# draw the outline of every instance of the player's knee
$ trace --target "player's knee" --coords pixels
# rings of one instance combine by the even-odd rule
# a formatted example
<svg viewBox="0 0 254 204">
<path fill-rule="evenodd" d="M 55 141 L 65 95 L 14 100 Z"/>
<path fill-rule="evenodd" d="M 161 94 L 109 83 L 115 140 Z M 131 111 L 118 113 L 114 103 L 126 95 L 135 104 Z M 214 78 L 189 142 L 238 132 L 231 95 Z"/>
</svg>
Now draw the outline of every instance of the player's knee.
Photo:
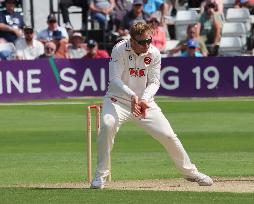
<svg viewBox="0 0 254 204">
<path fill-rule="evenodd" d="M 103 125 L 105 129 L 110 130 L 114 129 L 116 122 L 115 118 L 111 115 L 110 114 L 106 114 L 105 116 L 104 114 L 103 121 Z"/>
</svg>

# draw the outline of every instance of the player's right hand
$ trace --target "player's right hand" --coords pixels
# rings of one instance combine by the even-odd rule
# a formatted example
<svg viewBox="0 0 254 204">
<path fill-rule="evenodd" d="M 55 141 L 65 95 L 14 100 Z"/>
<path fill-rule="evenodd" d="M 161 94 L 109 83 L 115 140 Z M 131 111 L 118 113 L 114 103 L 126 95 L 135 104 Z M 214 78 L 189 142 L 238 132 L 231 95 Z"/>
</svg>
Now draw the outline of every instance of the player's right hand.
<svg viewBox="0 0 254 204">
<path fill-rule="evenodd" d="M 137 117 L 141 116 L 142 112 L 141 114 L 141 108 L 139 104 L 138 105 L 139 100 L 138 102 L 138 96 L 135 95 L 131 97 L 131 111 L 134 116 Z"/>
<path fill-rule="evenodd" d="M 147 112 L 149 107 L 150 107 L 147 101 L 143 100 L 140 100 L 139 103 L 138 103 L 141 109 L 141 114 L 144 119 L 147 117 Z"/>
</svg>

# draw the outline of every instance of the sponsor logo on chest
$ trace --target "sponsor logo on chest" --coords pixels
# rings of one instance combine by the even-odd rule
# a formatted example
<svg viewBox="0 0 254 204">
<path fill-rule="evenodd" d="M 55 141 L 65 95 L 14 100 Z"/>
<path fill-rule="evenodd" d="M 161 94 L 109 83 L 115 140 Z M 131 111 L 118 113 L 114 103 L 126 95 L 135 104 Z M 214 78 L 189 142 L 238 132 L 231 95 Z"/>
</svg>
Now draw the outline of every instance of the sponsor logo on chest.
<svg viewBox="0 0 254 204">
<path fill-rule="evenodd" d="M 129 73 L 131 77 L 145 77 L 146 76 L 145 69 L 133 68 L 129 68 Z"/>
<path fill-rule="evenodd" d="M 129 55 L 128 59 L 129 61 L 129 67 L 130 65 L 129 71 L 129 75 L 132 77 L 137 77 L 142 78 L 140 77 L 145 77 L 147 72 L 146 70 L 151 63 L 152 61 L 153 60 L 149 57 L 145 57 L 141 60 L 137 61 L 134 55 Z"/>
</svg>

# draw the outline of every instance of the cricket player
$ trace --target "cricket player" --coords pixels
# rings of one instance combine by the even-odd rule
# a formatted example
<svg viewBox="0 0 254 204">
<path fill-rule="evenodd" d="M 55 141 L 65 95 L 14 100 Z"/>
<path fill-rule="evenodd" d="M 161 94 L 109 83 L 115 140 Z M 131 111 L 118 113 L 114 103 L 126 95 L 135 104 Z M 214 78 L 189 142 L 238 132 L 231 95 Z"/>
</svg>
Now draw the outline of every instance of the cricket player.
<svg viewBox="0 0 254 204">
<path fill-rule="evenodd" d="M 161 56 L 159 50 L 151 44 L 152 40 L 152 29 L 149 24 L 139 23 L 133 25 L 130 29 L 131 40 L 124 40 L 116 44 L 113 49 L 109 65 L 109 87 L 104 99 L 101 118 L 101 127 L 97 142 L 98 156 L 96 174 L 91 184 L 91 188 L 102 189 L 105 185 L 106 179 L 110 172 L 110 153 L 113 147 L 115 136 L 122 124 L 127 121 L 134 121 L 148 133 L 163 145 L 179 170 L 185 179 L 195 182 L 202 186 L 209 186 L 213 184 L 212 178 L 198 171 L 195 165 L 191 163 L 190 159 L 177 136 L 172 129 L 169 123 L 154 100 L 154 96 L 159 89 L 160 83 Z"/>
</svg>

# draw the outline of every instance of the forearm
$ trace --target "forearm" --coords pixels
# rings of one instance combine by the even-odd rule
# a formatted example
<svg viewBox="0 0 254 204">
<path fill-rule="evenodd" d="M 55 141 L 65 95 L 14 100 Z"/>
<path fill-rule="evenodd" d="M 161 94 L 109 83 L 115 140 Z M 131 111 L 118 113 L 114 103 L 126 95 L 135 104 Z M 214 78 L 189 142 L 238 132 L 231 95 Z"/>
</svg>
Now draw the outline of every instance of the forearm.
<svg viewBox="0 0 254 204">
<path fill-rule="evenodd" d="M 215 44 L 219 43 L 221 35 L 220 32 L 221 34 L 221 27 L 219 23 L 217 22 L 216 21 L 214 27 L 215 25 L 215 33 L 214 44 Z"/>
<path fill-rule="evenodd" d="M 13 28 L 3 23 L 0 23 L 0 30 L 2 31 L 13 32 Z"/>
<path fill-rule="evenodd" d="M 150 83 L 144 91 L 143 96 L 142 94 L 141 100 L 150 101 L 151 101 L 151 100 L 156 94 L 160 86 L 158 83 L 151 83 L 151 85 Z"/>
<path fill-rule="evenodd" d="M 113 79 L 110 82 L 110 86 L 113 90 L 114 88 L 113 92 L 118 93 L 121 95 L 125 95 L 126 97 L 130 98 L 134 95 L 136 95 L 134 91 L 129 88 L 128 86 L 123 83 L 123 81 L 117 78 Z"/>
<path fill-rule="evenodd" d="M 103 10 L 98 8 L 93 4 L 95 3 L 91 3 L 89 7 L 92 12 L 102 12 Z"/>
</svg>

